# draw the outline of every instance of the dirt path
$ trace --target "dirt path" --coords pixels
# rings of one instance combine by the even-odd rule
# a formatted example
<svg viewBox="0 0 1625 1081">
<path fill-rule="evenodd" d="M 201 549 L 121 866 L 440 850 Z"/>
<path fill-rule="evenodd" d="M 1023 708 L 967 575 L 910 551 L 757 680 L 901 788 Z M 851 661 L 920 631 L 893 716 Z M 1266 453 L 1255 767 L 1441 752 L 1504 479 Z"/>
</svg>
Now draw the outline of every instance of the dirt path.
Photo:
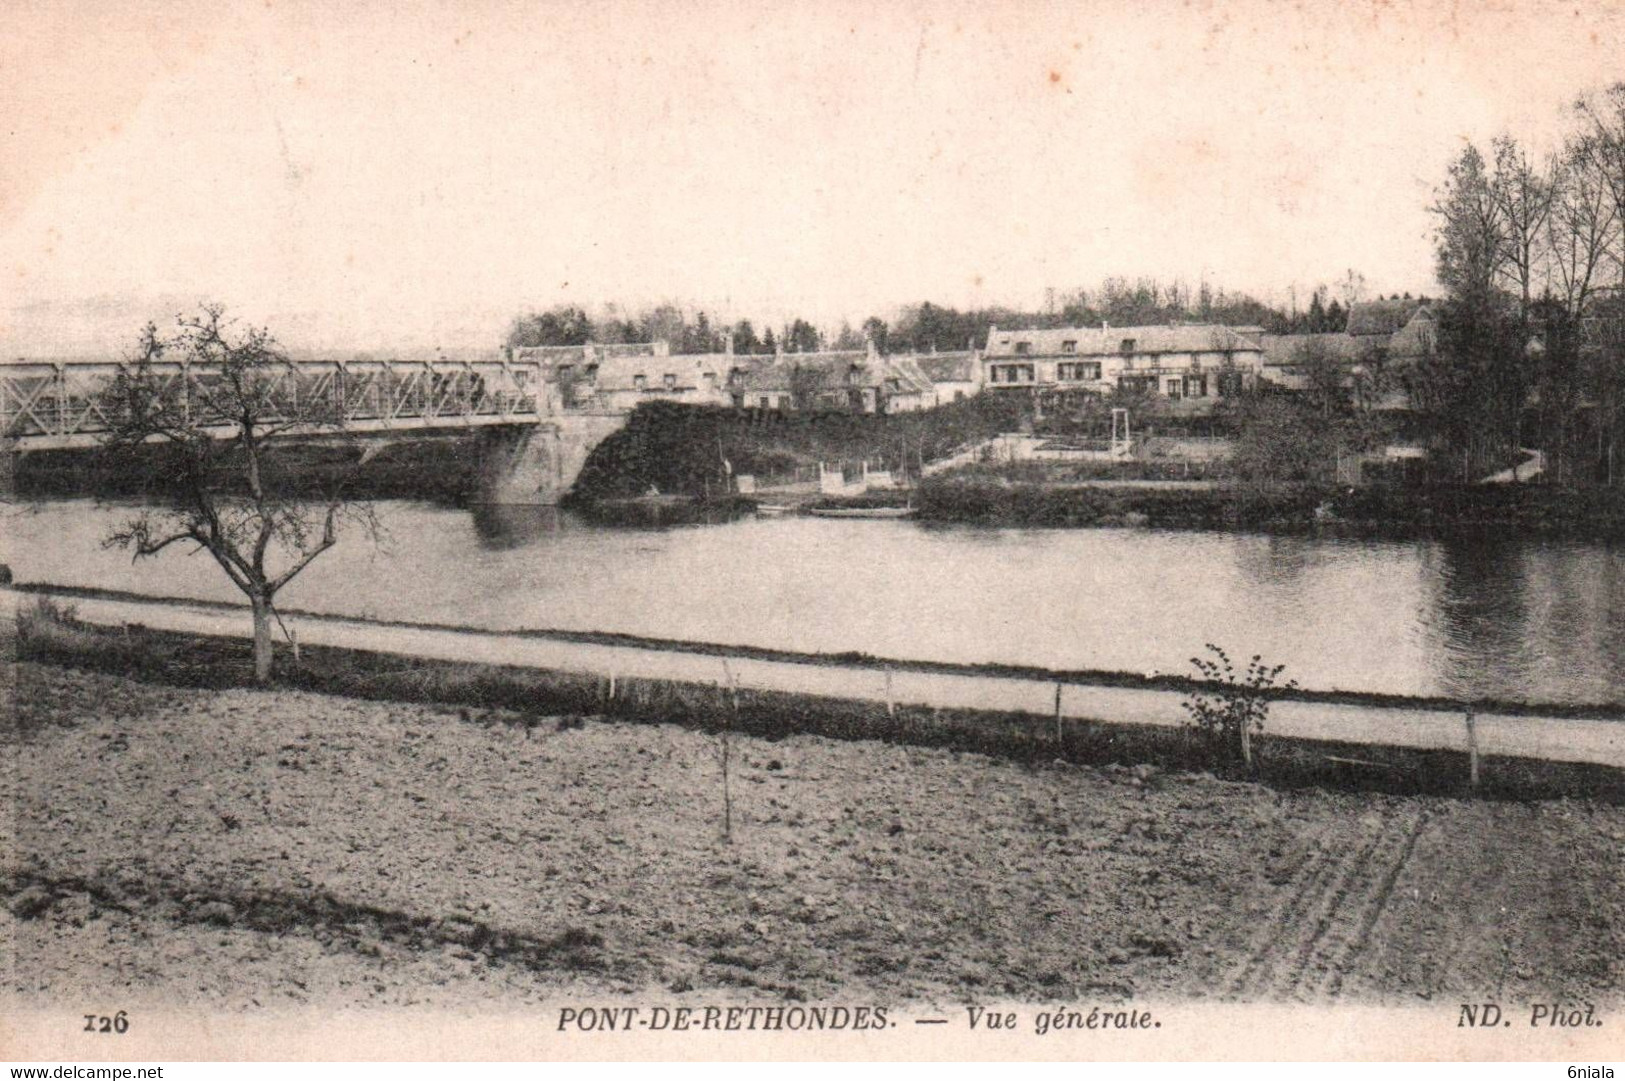
<svg viewBox="0 0 1625 1081">
<path fill-rule="evenodd" d="M 309 615 L 291 619 L 303 644 L 372 650 L 442 660 L 478 659 L 487 663 L 699 683 L 721 683 L 730 675 L 749 688 L 949 708 L 1022 711 L 1045 717 L 1054 710 L 1056 684 L 1047 680 L 900 670 L 890 674 L 873 668 L 736 658 L 726 670 L 720 657 L 695 652 L 394 624 Z M 1466 750 L 1468 737 L 1464 714 L 1431 709 L 1286 700 L 1272 704 L 1269 731 L 1276 736 L 1415 748 Z M 1480 712 L 1475 719 L 1480 754 L 1599 764 L 1625 770 L 1625 722 Z M 78 619 L 107 626 L 137 623 L 159 630 L 244 638 L 251 627 L 244 612 L 171 603 L 77 597 L 70 602 Z M 1060 707 L 1066 717 L 1166 727 L 1183 726 L 1188 720 L 1182 691 L 1074 683 L 1064 686 Z M 0 601 L 18 603 L 19 593 L 0 589 Z"/>
<path fill-rule="evenodd" d="M 1079 999 L 1432 1002 L 1625 999 L 1625 809 L 1572 801 L 1523 805 L 1276 790 L 1148 769 L 1032 768 L 964 753 L 804 737 L 735 743 L 733 843 L 720 841 L 721 792 L 713 738 L 671 726 L 599 723 L 523 729 L 499 715 L 282 692 L 194 692 L 29 664 L 20 665 L 2 782 L 16 832 L 0 875 L 12 989 L 34 1002 L 79 1002 L 99 996 L 213 1007 L 520 1004 L 572 994 L 891 1002 Z"/>
</svg>

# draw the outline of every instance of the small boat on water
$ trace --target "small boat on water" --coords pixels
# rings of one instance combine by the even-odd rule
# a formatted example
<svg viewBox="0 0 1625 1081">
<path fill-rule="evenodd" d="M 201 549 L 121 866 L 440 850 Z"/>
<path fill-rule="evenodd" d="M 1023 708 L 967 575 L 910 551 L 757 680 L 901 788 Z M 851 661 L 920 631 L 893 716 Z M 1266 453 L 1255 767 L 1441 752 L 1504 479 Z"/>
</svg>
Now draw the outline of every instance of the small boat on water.
<svg viewBox="0 0 1625 1081">
<path fill-rule="evenodd" d="M 756 514 L 766 516 L 781 516 L 792 512 L 796 509 L 793 505 L 784 504 L 758 503 L 755 508 Z"/>
<path fill-rule="evenodd" d="M 834 518 L 891 519 L 905 518 L 914 515 L 915 509 L 911 507 L 825 507 L 809 509 L 808 513 L 815 516 Z"/>
</svg>

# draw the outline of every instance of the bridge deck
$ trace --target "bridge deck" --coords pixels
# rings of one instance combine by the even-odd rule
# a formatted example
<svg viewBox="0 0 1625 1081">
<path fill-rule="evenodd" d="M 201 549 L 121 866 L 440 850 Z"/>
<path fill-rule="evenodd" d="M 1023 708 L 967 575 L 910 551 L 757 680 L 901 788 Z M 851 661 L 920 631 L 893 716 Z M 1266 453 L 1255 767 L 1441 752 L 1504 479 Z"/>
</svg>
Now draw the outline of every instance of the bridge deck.
<svg viewBox="0 0 1625 1081">
<path fill-rule="evenodd" d="M 420 362 L 299 360 L 278 368 L 261 382 L 268 421 L 309 414 L 312 401 L 324 403 L 321 412 L 337 419 L 342 430 L 361 432 L 460 428 L 541 423 L 551 412 L 551 402 L 540 363 L 497 361 L 424 361 Z M 18 451 L 95 447 L 107 434 L 119 412 L 118 381 L 131 367 L 120 362 L 90 360 L 47 363 L 24 362 L 0 365 L 0 434 Z M 228 435 L 235 427 L 227 418 L 210 412 L 211 388 L 221 375 L 208 367 L 162 362 L 150 365 L 160 388 L 205 429 Z M 311 434 L 294 427 L 285 434 Z"/>
</svg>

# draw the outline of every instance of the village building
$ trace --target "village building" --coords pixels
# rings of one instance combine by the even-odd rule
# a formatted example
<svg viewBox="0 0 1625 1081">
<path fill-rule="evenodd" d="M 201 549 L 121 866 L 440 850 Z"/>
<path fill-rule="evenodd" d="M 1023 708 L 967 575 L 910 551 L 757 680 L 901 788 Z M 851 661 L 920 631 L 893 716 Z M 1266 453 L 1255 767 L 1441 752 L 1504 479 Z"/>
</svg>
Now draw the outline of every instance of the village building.
<svg viewBox="0 0 1625 1081">
<path fill-rule="evenodd" d="M 1317 364 L 1332 364 L 1341 369 L 1340 384 L 1354 393 L 1371 394 L 1368 406 L 1388 410 L 1407 410 L 1410 404 L 1402 386 L 1405 367 L 1433 354 L 1437 347 L 1437 316 L 1427 300 L 1393 299 L 1352 304 L 1345 332 L 1263 336 L 1263 378 L 1266 384 L 1290 390 L 1308 390 L 1312 377 L 1311 368 Z"/>
<path fill-rule="evenodd" d="M 1223 325 L 1173 325 L 1114 327 L 1102 326 L 1012 331 L 991 326 L 982 362 L 985 387 L 991 391 L 1080 392 L 1101 395 L 1117 390 L 1154 394 L 1168 400 L 1193 403 L 1197 408 L 1256 385 L 1262 366 L 1263 350 L 1257 339 Z"/>
<path fill-rule="evenodd" d="M 1346 334 L 1364 347 L 1386 349 L 1390 355 L 1420 355 L 1433 349 L 1436 314 L 1429 301 L 1406 298 L 1358 302 L 1350 305 Z"/>
<path fill-rule="evenodd" d="M 726 354 L 730 363 L 726 388 L 736 408 L 789 411 L 841 411 L 870 414 L 908 412 L 935 405 L 935 386 L 911 356 L 883 357 L 870 345 L 867 349 L 749 356 Z"/>
<path fill-rule="evenodd" d="M 1263 349 L 1261 377 L 1264 384 L 1294 391 L 1309 390 L 1313 376 L 1311 370 L 1318 362 L 1340 367 L 1347 381 L 1370 347 L 1343 332 L 1298 334 L 1266 334 L 1259 339 Z"/>
<path fill-rule="evenodd" d="M 940 405 L 973 397 L 983 389 L 983 369 L 980 353 L 973 350 L 915 355 L 911 358 L 922 373 L 933 385 L 933 405 Z"/>
<path fill-rule="evenodd" d="M 727 404 L 728 398 L 724 385 L 727 375 L 725 354 L 673 355 L 665 341 L 642 343 L 588 343 L 578 346 L 523 347 L 513 350 L 514 360 L 541 361 L 544 381 L 551 396 L 561 409 L 623 413 L 648 400 L 670 400 L 693 404 Z"/>
</svg>

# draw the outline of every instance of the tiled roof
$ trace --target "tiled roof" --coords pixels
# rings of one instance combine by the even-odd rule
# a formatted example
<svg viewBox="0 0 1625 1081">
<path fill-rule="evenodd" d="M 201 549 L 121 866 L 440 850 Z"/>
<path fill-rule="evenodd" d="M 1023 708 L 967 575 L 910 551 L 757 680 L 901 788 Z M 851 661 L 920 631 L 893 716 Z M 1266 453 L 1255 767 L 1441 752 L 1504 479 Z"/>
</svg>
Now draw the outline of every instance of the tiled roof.
<svg viewBox="0 0 1625 1081">
<path fill-rule="evenodd" d="M 1384 300 L 1357 302 L 1351 306 L 1347 324 L 1347 334 L 1359 337 L 1392 334 L 1408 324 L 1416 314 L 1426 306 L 1422 301 L 1411 299 L 1407 300 Z"/>
<path fill-rule="evenodd" d="M 897 355 L 880 358 L 879 363 L 883 378 L 888 380 L 895 379 L 899 382 L 895 392 L 927 394 L 934 390 L 934 381 L 924 370 L 920 362 L 928 358 L 923 356 L 911 355 Z"/>
<path fill-rule="evenodd" d="M 1261 348 L 1256 340 L 1223 325 L 1158 325 L 1154 326 L 1080 327 L 1011 331 L 996 329 L 989 337 L 987 352 L 989 359 L 1000 359 L 1020 355 L 1045 356 L 1101 356 L 1129 352 L 1140 354 L 1207 352 L 1256 352 Z M 1027 353 L 1018 355 L 1016 347 L 1020 342 L 1028 345 Z M 1071 350 L 1065 348 L 1066 342 L 1076 343 Z"/>
<path fill-rule="evenodd" d="M 966 351 L 960 352 L 913 355 L 912 359 L 925 376 L 934 383 L 953 382 L 975 382 L 977 377 L 978 353 Z"/>
<path fill-rule="evenodd" d="M 870 356 L 865 350 L 752 356 L 735 356 L 733 366 L 742 372 L 741 378 L 733 384 L 734 388 L 749 391 L 791 391 L 796 380 L 804 380 L 803 386 L 822 387 L 856 387 L 877 385 L 870 369 Z M 852 380 L 847 379 L 854 364 L 860 369 Z"/>
<path fill-rule="evenodd" d="M 1360 359 L 1366 347 L 1363 343 L 1342 333 L 1320 333 L 1314 334 L 1267 335 L 1261 339 L 1264 354 L 1263 363 L 1270 366 L 1289 367 L 1302 363 L 1306 349 L 1323 349 L 1331 357 L 1344 363 L 1354 363 Z"/>
<path fill-rule="evenodd" d="M 1430 355 L 1436 347 L 1436 333 L 1433 319 L 1425 308 L 1387 339 L 1386 346 L 1387 354 L 1391 358 L 1416 357 Z"/>
<path fill-rule="evenodd" d="M 603 392 L 640 389 L 655 390 L 666 389 L 665 376 L 675 376 L 674 389 L 697 389 L 707 385 L 705 374 L 714 374 L 718 387 L 726 378 L 725 355 L 718 354 L 700 355 L 632 355 L 608 356 L 598 360 L 593 386 Z M 644 380 L 643 388 L 638 388 L 637 379 L 641 375 Z"/>
</svg>

